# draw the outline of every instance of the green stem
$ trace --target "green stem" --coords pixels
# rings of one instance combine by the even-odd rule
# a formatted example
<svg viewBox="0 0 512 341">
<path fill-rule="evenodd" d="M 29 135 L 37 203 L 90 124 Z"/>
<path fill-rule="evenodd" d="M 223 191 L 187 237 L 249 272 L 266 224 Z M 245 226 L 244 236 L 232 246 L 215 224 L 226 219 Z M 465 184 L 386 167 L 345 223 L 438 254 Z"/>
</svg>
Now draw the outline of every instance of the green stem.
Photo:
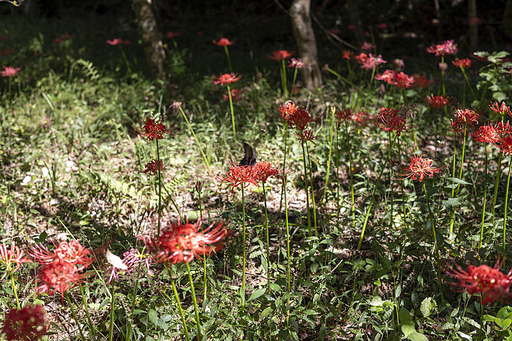
<svg viewBox="0 0 512 341">
<path fill-rule="evenodd" d="M 350 80 L 345 78 L 338 73 L 332 69 L 328 68 L 327 71 L 331 73 L 340 79 L 350 84 L 351 86 L 352 87 L 360 91 L 361 91 L 361 89 L 353 84 Z"/>
<path fill-rule="evenodd" d="M 286 69 L 285 60 L 282 60 L 281 63 L 281 78 L 282 84 L 283 96 L 287 97 L 287 84 L 286 73 Z"/>
<path fill-rule="evenodd" d="M 266 197 L 265 182 L 262 182 L 263 191 L 264 199 L 264 203 L 265 207 L 264 208 L 265 216 L 266 238 L 266 251 L 267 265 L 266 269 L 267 283 L 267 293 L 271 292 L 270 291 L 270 270 L 269 272 L 270 266 L 270 253 L 269 249 L 270 241 L 269 227 L 268 220 L 268 214 Z"/>
<path fill-rule="evenodd" d="M 348 167 L 348 172 L 350 175 L 350 181 L 351 203 L 351 208 L 352 222 L 354 228 L 355 226 L 355 196 L 354 185 L 353 176 L 352 165 L 351 148 L 351 144 L 350 142 L 351 140 L 348 133 L 348 124 L 349 123 L 345 122 L 345 137 L 348 147 L 349 162 Z"/>
<path fill-rule="evenodd" d="M 326 200 L 328 186 L 330 171 L 331 160 L 334 135 L 335 108 L 331 107 L 332 118 L 331 121 L 330 139 L 329 146 L 329 154 L 328 158 L 326 176 L 324 188 L 324 193 L 322 199 L 320 200 L 320 204 Z"/>
<path fill-rule="evenodd" d="M 294 69 L 294 73 L 291 89 L 290 94 L 291 92 L 291 97 L 293 97 L 294 92 L 294 88 L 297 76 L 298 70 L 298 69 L 295 65 Z"/>
<path fill-rule="evenodd" d="M 76 313 L 73 307 L 73 305 L 69 297 L 69 294 L 66 292 L 65 291 L 64 295 L 70 307 L 72 314 L 73 317 L 76 323 L 79 330 L 80 336 L 81 334 L 81 339 L 84 341 L 86 340 L 83 333 L 81 325 L 77 318 Z M 113 310 L 113 307 L 112 308 Z"/>
<path fill-rule="evenodd" d="M 464 76 L 469 88 L 472 95 L 473 99 L 476 99 L 476 96 L 472 88 L 466 73 L 465 74 L 465 70 L 462 66 L 461 69 L 461 70 Z"/>
<path fill-rule="evenodd" d="M 486 145 L 484 146 L 485 150 L 485 163 L 484 188 L 484 194 L 482 212 L 482 217 L 480 235 L 480 239 L 478 249 L 479 250 L 481 249 L 483 241 L 484 226 L 486 209 L 486 204 L 487 184 L 487 179 L 488 159 L 488 154 L 487 147 Z"/>
<path fill-rule="evenodd" d="M 203 159 L 203 160 L 207 166 L 209 173 L 210 171 L 210 166 L 208 161 L 202 149 L 198 139 L 189 121 L 182 108 L 180 106 L 180 110 L 190 130 L 193 135 L 197 145 L 202 155 Z"/>
<path fill-rule="evenodd" d="M 161 207 L 162 209 L 161 200 L 162 179 L 160 165 L 161 165 L 160 160 L 158 139 L 155 139 L 156 143 L 157 157 L 157 161 L 158 167 L 157 165 L 158 171 L 158 214 L 157 233 L 158 237 L 160 234 L 161 224 L 160 219 L 161 221 Z"/>
<path fill-rule="evenodd" d="M 290 246 L 290 234 L 288 214 L 287 205 L 286 187 L 287 181 L 287 177 L 283 175 L 284 189 L 285 214 L 286 234 L 287 241 L 286 239 L 287 247 L 287 302 L 287 307 L 290 307 L 290 302 L 291 282 L 291 264 L 292 262 Z M 287 317 L 289 313 L 289 309 L 287 312 Z"/>
<path fill-rule="evenodd" d="M 200 340 L 202 339 L 202 335 L 200 321 L 198 308 L 196 296 L 192 277 L 189 264 L 188 262 L 185 262 L 187 269 L 190 284 L 191 288 L 191 293 L 194 305 L 194 309 L 195 313 L 197 330 L 197 339 Z"/>
<path fill-rule="evenodd" d="M 367 210 L 365 218 L 360 237 L 358 244 L 357 251 L 360 251 L 365 232 L 369 217 L 374 200 L 377 188 L 378 188 L 383 172 L 385 168 L 385 165 L 382 165 L 377 181 L 373 190 L 372 193 L 369 206 Z M 385 161 L 387 162 L 393 146 L 393 142 L 392 140 Z"/>
<path fill-rule="evenodd" d="M 235 123 L 235 119 L 234 114 L 233 103 L 230 88 L 229 84 L 226 84 L 228 92 L 229 101 L 230 105 L 231 116 L 232 120 L 233 131 L 234 141 L 236 145 L 236 136 Z"/>
<path fill-rule="evenodd" d="M 313 222 L 315 238 L 316 237 L 318 236 L 317 227 L 316 206 L 314 188 L 313 184 L 312 167 L 312 162 L 310 156 L 309 159 L 309 171 L 310 185 L 312 201 Z M 306 146 L 307 154 L 309 157 L 309 151 L 307 146 L 307 142 L 305 144 Z"/>
<path fill-rule="evenodd" d="M 7 269 L 9 273 L 13 290 L 15 297 L 18 311 L 19 310 L 21 309 L 17 292 L 16 285 L 14 279 L 13 272 L 11 268 L 11 262 L 9 262 L 8 265 Z"/>
<path fill-rule="evenodd" d="M 110 317 L 109 336 L 109 341 L 112 341 L 113 339 L 114 320 L 115 310 L 115 285 L 112 285 L 111 296 L 111 304 Z"/>
<path fill-rule="evenodd" d="M 93 326 L 89 311 L 87 301 L 83 290 L 83 286 L 81 284 L 79 285 L 83 303 L 85 312 L 86 314 L 87 320 L 89 327 L 90 331 L 95 331 L 96 328 Z"/>
<path fill-rule="evenodd" d="M 508 174 L 506 190 L 505 199 L 504 213 L 503 232 L 503 249 L 505 249 L 506 241 L 506 229 L 507 217 L 508 205 L 509 189 L 511 174 L 512 172 L 510 171 L 512 164 L 512 156 L 509 156 L 509 170 Z"/>
<path fill-rule="evenodd" d="M 285 143 L 284 146 L 283 168 L 282 171 L 283 177 L 285 174 L 286 168 L 287 148 L 287 140 L 288 142 L 287 135 L 287 130 L 288 122 L 286 122 L 284 123 L 283 132 L 283 138 Z M 283 181 L 280 200 L 279 212 L 281 212 L 283 198 L 283 194 L 285 189 L 285 185 Z"/>
<path fill-rule="evenodd" d="M 167 267 L 169 274 L 169 278 L 170 278 L 174 294 L 182 322 L 184 328 L 186 339 L 188 341 L 190 341 L 187 325 L 183 309 L 182 308 L 179 297 L 174 280 L 173 281 L 172 274 L 170 268 Z"/>
<path fill-rule="evenodd" d="M 307 168 L 308 170 L 306 158 L 305 143 L 304 141 L 301 141 L 302 150 L 303 154 L 304 174 L 304 182 L 306 197 L 306 204 L 307 214 L 308 228 L 309 236 L 313 235 L 312 234 L 311 223 L 309 199 L 309 192 L 308 175 Z"/>
<path fill-rule="evenodd" d="M 131 69 L 130 64 L 124 51 L 124 50 L 121 45 L 118 45 L 119 47 L 124 60 L 127 67 L 127 69 L 130 76 L 132 74 L 132 70 Z"/>
<path fill-rule="evenodd" d="M 430 203 L 427 190 L 424 182 L 423 184 L 423 188 L 425 193 L 427 206 L 433 234 L 435 251 L 435 257 L 437 268 L 438 281 L 439 289 L 442 295 L 441 273 L 440 264 L 440 256 L 438 247 L 438 243 L 436 234 L 436 230 L 432 212 L 431 211 L 430 207 Z"/>
<path fill-rule="evenodd" d="M 228 48 L 227 46 L 224 46 L 225 51 L 228 61 L 230 72 L 231 73 L 233 73 L 233 70 L 231 61 L 229 53 Z"/>
<path fill-rule="evenodd" d="M 246 273 L 246 234 L 245 213 L 245 200 L 244 189 L 244 185 L 243 183 L 241 187 L 242 195 L 242 213 L 243 235 L 243 268 L 242 289 L 240 295 L 241 293 L 242 305 L 242 309 L 246 308 L 245 307 L 245 295 Z"/>
</svg>

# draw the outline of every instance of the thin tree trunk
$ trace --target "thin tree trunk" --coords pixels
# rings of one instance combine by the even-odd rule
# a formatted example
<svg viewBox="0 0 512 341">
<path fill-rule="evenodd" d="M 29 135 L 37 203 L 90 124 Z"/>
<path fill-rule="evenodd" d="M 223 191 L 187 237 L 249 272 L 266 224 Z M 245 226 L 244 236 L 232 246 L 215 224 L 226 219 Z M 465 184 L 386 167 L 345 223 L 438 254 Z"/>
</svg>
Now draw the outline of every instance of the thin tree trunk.
<svg viewBox="0 0 512 341">
<path fill-rule="evenodd" d="M 151 0 L 133 0 L 134 7 L 136 14 L 144 47 L 144 49 L 147 61 L 154 76 L 160 79 L 166 80 L 166 76 L 164 67 L 165 55 L 160 33 L 158 30 L 156 22 L 151 5 Z"/>
<path fill-rule="evenodd" d="M 358 6 L 356 0 L 347 0 L 347 5 L 348 5 L 351 24 L 354 26 L 356 39 L 359 45 L 361 45 L 364 41 L 365 43 L 365 38 L 364 31 L 362 26 L 362 22 L 360 18 Z"/>
<path fill-rule="evenodd" d="M 472 19 L 476 19 L 477 17 L 477 7 L 476 0 L 468 0 L 468 16 L 470 21 L 469 42 L 471 51 L 475 51 L 477 50 L 478 42 L 478 26 L 477 24 L 472 22 Z"/>
<path fill-rule="evenodd" d="M 292 25 L 299 50 L 300 57 L 305 65 L 302 70 L 302 74 L 305 86 L 308 90 L 312 90 L 322 84 L 322 77 L 318 61 L 316 41 L 311 21 L 310 12 L 310 0 L 294 0 L 289 12 L 291 17 Z"/>
</svg>

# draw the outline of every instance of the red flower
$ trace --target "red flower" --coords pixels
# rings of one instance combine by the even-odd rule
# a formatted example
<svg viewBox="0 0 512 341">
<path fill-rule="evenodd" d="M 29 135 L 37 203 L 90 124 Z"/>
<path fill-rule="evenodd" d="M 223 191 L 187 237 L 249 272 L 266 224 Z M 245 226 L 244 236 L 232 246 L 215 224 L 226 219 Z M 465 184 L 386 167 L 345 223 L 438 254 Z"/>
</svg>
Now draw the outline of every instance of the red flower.
<svg viewBox="0 0 512 341">
<path fill-rule="evenodd" d="M 12 77 L 16 75 L 20 70 L 20 68 L 6 67 L 4 65 L 4 71 L 0 71 L 0 74 L 4 77 Z"/>
<path fill-rule="evenodd" d="M 182 33 L 168 32 L 166 36 L 169 39 L 173 39 L 179 36 Z"/>
<path fill-rule="evenodd" d="M 149 173 L 155 175 L 153 174 L 157 174 L 159 169 L 162 170 L 163 168 L 163 166 L 162 161 L 154 160 L 151 161 L 145 165 L 145 168 L 143 172 L 146 174 Z"/>
<path fill-rule="evenodd" d="M 468 124 L 475 130 L 473 123 L 478 123 L 479 114 L 474 111 L 470 109 L 457 109 L 455 113 L 456 120 L 454 122 L 452 119 L 452 127 L 456 133 L 460 136 L 461 133 L 463 133 Z"/>
<path fill-rule="evenodd" d="M 146 122 L 143 127 L 144 131 L 144 133 L 139 132 L 140 135 L 147 138 L 150 142 L 151 141 L 156 138 L 157 139 L 162 139 L 164 133 L 168 132 L 167 128 L 160 122 L 162 121 L 154 121 L 148 117 L 147 118 Z"/>
<path fill-rule="evenodd" d="M 383 72 L 385 73 L 379 74 L 378 73 L 375 77 L 375 79 L 384 81 L 390 84 L 395 85 L 396 85 L 396 76 L 397 74 L 395 70 L 387 70 Z"/>
<path fill-rule="evenodd" d="M 12 308 L 7 312 L 5 316 L 2 330 L 6 337 L 6 340 L 10 341 L 14 340 L 29 341 L 35 341 L 40 339 L 46 334 L 48 327 L 46 323 L 45 312 L 40 305 L 28 305 L 19 310 Z"/>
<path fill-rule="evenodd" d="M 431 106 L 435 108 L 441 109 L 443 106 L 448 105 L 450 101 L 448 98 L 444 98 L 443 96 L 438 96 L 430 95 L 432 96 L 427 96 L 426 103 Z"/>
<path fill-rule="evenodd" d="M 428 80 L 425 75 L 413 75 L 414 79 L 414 83 L 413 81 L 412 87 L 427 88 L 432 81 L 433 83 L 433 80 Z"/>
<path fill-rule="evenodd" d="M 291 58 L 291 60 L 289 64 L 286 66 L 289 68 L 294 68 L 298 69 L 303 68 L 305 64 L 303 63 L 301 59 L 299 59 Z"/>
<path fill-rule="evenodd" d="M 398 73 L 397 73 L 395 77 L 396 79 L 396 83 L 395 85 L 403 89 L 411 87 L 414 81 L 414 77 L 408 75 L 402 72 Z"/>
<path fill-rule="evenodd" d="M 342 53 L 342 58 L 345 59 L 349 60 L 352 58 L 350 57 L 354 55 L 354 53 L 352 51 L 348 50 L 344 50 Z"/>
<path fill-rule="evenodd" d="M 237 102 L 241 100 L 241 97 L 242 91 L 238 89 L 232 89 L 231 92 L 231 97 L 233 102 Z M 222 96 L 223 101 L 229 101 L 229 97 L 228 94 L 223 93 Z"/>
<path fill-rule="evenodd" d="M 107 40 L 107 43 L 114 46 L 121 45 L 129 45 L 132 43 L 128 40 L 124 40 L 120 38 L 116 38 L 112 40 Z"/>
<path fill-rule="evenodd" d="M 14 268 L 10 270 L 14 272 L 17 271 L 22 263 L 27 263 L 32 261 L 23 257 L 23 251 L 18 248 L 20 247 L 15 246 L 14 241 L 11 245 L 10 251 L 4 243 L 0 244 L 0 263 L 5 264 L 8 268 L 12 263 L 16 264 Z"/>
<path fill-rule="evenodd" d="M 512 270 L 506 275 L 499 270 L 503 263 L 498 260 L 493 268 L 486 265 L 481 265 L 477 267 L 473 265 L 468 266 L 468 271 L 464 271 L 459 265 L 455 263 L 456 269 L 447 265 L 445 272 L 450 276 L 458 280 L 456 283 L 448 282 L 447 283 L 454 286 L 456 291 L 465 291 L 472 295 L 478 293 L 482 294 L 481 304 L 486 304 L 491 303 L 497 300 L 502 301 L 510 300 L 510 295 L 509 288 L 512 283 L 512 279 L 511 276 Z"/>
<path fill-rule="evenodd" d="M 215 222 L 206 229 L 201 232 L 197 232 L 203 221 L 199 220 L 195 225 L 187 223 L 183 225 L 181 224 L 172 224 L 162 231 L 162 233 L 154 243 L 158 249 L 155 259 L 158 263 L 167 261 L 173 264 L 181 262 L 191 262 L 195 257 L 199 258 L 200 255 L 209 255 L 221 249 L 224 245 L 220 241 L 230 234 L 230 231 L 220 223 L 215 226 Z"/>
<path fill-rule="evenodd" d="M 475 141 L 483 143 L 490 143 L 498 147 L 501 143 L 503 139 L 500 135 L 499 131 L 496 128 L 496 127 L 491 124 L 488 125 L 480 126 L 478 130 L 477 131 L 473 133 L 472 137 Z"/>
<path fill-rule="evenodd" d="M 43 266 L 39 274 L 40 279 L 43 284 L 36 289 L 40 293 L 45 292 L 52 295 L 57 291 L 63 294 L 67 289 L 87 276 L 87 274 L 80 274 L 79 272 L 84 270 L 92 263 L 93 259 L 88 256 L 92 253 L 77 241 L 72 241 L 68 242 L 60 242 L 52 253 L 45 246 L 37 245 L 32 247 L 32 256 Z"/>
<path fill-rule="evenodd" d="M 315 145 L 314 141 L 316 138 L 316 137 L 311 129 L 303 129 L 305 130 L 300 130 L 296 132 L 296 134 L 297 138 L 303 142 L 312 141 Z"/>
<path fill-rule="evenodd" d="M 454 65 L 461 68 L 467 68 L 471 67 L 471 61 L 469 58 L 461 59 L 456 58 L 453 62 Z"/>
<path fill-rule="evenodd" d="M 301 131 L 305 129 L 308 124 L 315 121 L 306 110 L 301 109 L 297 109 L 294 113 L 293 115 L 289 116 L 287 120 L 291 128 L 296 127 L 300 129 Z"/>
<path fill-rule="evenodd" d="M 404 131 L 408 129 L 405 118 L 401 117 L 398 113 L 398 110 L 389 108 L 381 108 L 379 113 L 379 117 L 382 123 L 381 128 L 386 131 L 394 132 L 398 137 Z"/>
<path fill-rule="evenodd" d="M 441 55 L 442 56 L 449 54 L 449 55 L 456 54 L 458 50 L 457 45 L 458 44 L 454 44 L 454 40 L 448 40 L 441 44 L 437 45 L 433 45 L 425 50 L 429 53 L 433 53 L 437 56 Z"/>
<path fill-rule="evenodd" d="M 282 119 L 288 120 L 289 117 L 294 115 L 298 108 L 295 104 L 295 103 L 291 101 L 287 101 L 284 105 L 278 107 L 278 109 L 281 113 L 281 116 L 284 118 Z"/>
<path fill-rule="evenodd" d="M 367 126 L 373 119 L 372 115 L 371 115 L 368 113 L 361 110 L 361 111 L 354 113 L 354 114 L 352 118 L 357 124 L 363 127 Z"/>
<path fill-rule="evenodd" d="M 339 127 L 341 123 L 346 122 L 352 119 L 352 115 L 353 115 L 352 111 L 350 108 L 346 108 L 335 112 L 336 117 L 337 121 L 337 126 Z"/>
<path fill-rule="evenodd" d="M 507 114 L 508 114 L 511 116 L 512 116 L 512 112 L 509 105 L 508 107 L 504 102 L 501 103 L 501 107 L 497 101 L 493 102 L 495 103 L 491 103 L 490 107 L 493 111 L 502 115 L 503 116 Z"/>
<path fill-rule="evenodd" d="M 243 185 L 245 188 L 252 184 L 258 187 L 259 185 L 255 167 L 247 166 L 241 166 L 232 162 L 229 170 L 226 175 L 217 178 L 222 182 L 226 182 L 231 183 L 232 187 L 231 191 L 233 192 L 235 188 L 240 185 Z"/>
<path fill-rule="evenodd" d="M 279 172 L 277 169 L 273 169 L 271 163 L 266 162 L 262 161 L 257 163 L 253 167 L 255 172 L 255 176 L 257 180 L 257 181 L 265 183 L 270 176 L 280 176 Z"/>
<path fill-rule="evenodd" d="M 270 56 L 268 57 L 277 61 L 281 61 L 289 58 L 293 55 L 293 51 L 291 52 L 289 52 L 285 50 L 281 50 L 277 51 L 273 51 L 273 56 Z"/>
<path fill-rule="evenodd" d="M 512 138 L 510 137 L 505 137 L 502 142 L 500 148 L 501 152 L 505 155 L 512 155 Z"/>
<path fill-rule="evenodd" d="M 219 46 L 221 46 L 225 47 L 233 44 L 234 42 L 235 41 L 230 41 L 226 38 L 222 38 L 217 41 L 213 40 L 213 43 Z"/>
<path fill-rule="evenodd" d="M 424 178 L 428 177 L 432 177 L 435 173 L 439 173 L 444 167 L 437 168 L 433 168 L 433 160 L 428 158 L 424 158 L 424 155 L 413 157 L 410 161 L 410 165 L 406 170 L 407 174 L 403 175 L 403 178 L 412 178 L 413 181 L 418 179 L 421 183 Z"/>
<path fill-rule="evenodd" d="M 213 78 L 212 83 L 215 85 L 221 84 L 222 85 L 229 84 L 238 81 L 241 77 L 242 76 L 237 77 L 237 74 L 231 73 L 233 74 L 224 74 L 219 77 L 213 76 Z"/>
<path fill-rule="evenodd" d="M 373 50 L 374 47 L 372 43 L 367 42 L 363 42 L 361 45 L 361 50 L 365 51 L 369 51 Z"/>
</svg>

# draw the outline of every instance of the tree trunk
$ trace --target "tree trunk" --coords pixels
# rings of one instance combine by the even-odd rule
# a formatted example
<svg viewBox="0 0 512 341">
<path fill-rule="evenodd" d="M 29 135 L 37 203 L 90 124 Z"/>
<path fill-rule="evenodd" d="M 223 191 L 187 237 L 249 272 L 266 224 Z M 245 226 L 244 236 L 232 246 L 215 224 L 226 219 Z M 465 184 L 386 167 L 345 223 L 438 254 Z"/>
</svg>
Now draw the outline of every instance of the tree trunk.
<svg viewBox="0 0 512 341">
<path fill-rule="evenodd" d="M 133 0 L 133 3 L 137 18 L 144 47 L 145 55 L 153 76 L 166 81 L 166 76 L 164 68 L 165 54 L 160 33 L 157 27 L 156 22 L 151 5 L 151 0 Z"/>
<path fill-rule="evenodd" d="M 305 64 L 302 70 L 302 74 L 305 85 L 308 90 L 312 90 L 322 84 L 322 77 L 318 62 L 316 40 L 312 26 L 310 14 L 310 0 L 294 0 L 289 12 L 291 17 L 292 25 L 299 50 L 300 57 Z"/>
<path fill-rule="evenodd" d="M 512 0 L 507 0 L 503 16 L 502 24 L 503 23 L 505 33 L 512 39 Z"/>
<path fill-rule="evenodd" d="M 347 5 L 348 5 L 351 24 L 355 27 L 354 28 L 356 39 L 359 45 L 361 45 L 366 40 L 365 38 L 364 31 L 362 27 L 362 22 L 360 18 L 359 12 L 356 0 L 347 0 Z"/>
<path fill-rule="evenodd" d="M 478 27 L 477 23 L 472 22 L 472 19 L 476 19 L 477 17 L 477 9 L 476 0 L 468 0 L 468 17 L 470 21 L 469 42 L 471 51 L 473 52 L 477 50 L 478 42 Z"/>
</svg>

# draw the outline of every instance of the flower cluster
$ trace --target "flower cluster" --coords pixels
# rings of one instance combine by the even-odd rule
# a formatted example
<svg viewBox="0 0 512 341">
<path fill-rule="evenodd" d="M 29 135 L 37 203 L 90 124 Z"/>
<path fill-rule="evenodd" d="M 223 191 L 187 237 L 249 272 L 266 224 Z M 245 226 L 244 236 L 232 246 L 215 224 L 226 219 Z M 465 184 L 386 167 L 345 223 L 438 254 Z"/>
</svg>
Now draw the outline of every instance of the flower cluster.
<svg viewBox="0 0 512 341">
<path fill-rule="evenodd" d="M 57 291 L 62 294 L 74 284 L 80 281 L 88 275 L 81 273 L 93 262 L 93 258 L 90 257 L 91 253 L 88 249 L 84 247 L 77 241 L 71 241 L 69 242 L 60 242 L 58 247 L 56 247 L 52 253 L 45 247 L 41 245 L 31 246 L 32 255 L 42 267 L 39 274 L 40 279 L 43 284 L 37 288 L 38 293 L 45 292 L 52 295 Z"/>
<path fill-rule="evenodd" d="M 163 230 L 161 234 L 154 243 L 157 249 L 155 257 L 156 262 L 169 262 L 173 264 L 192 261 L 196 257 L 203 255 L 209 255 L 223 248 L 225 246 L 219 242 L 231 233 L 221 222 L 217 225 L 213 224 L 201 232 L 198 231 L 203 221 L 198 220 L 196 224 L 191 224 L 187 222 L 186 224 L 173 224 L 167 223 L 168 227 Z"/>
<path fill-rule="evenodd" d="M 148 173 L 153 174 L 153 175 L 158 173 L 158 171 L 163 169 L 163 166 L 162 161 L 154 160 L 151 161 L 145 165 L 145 169 L 144 169 L 143 173 L 148 174 Z"/>
<path fill-rule="evenodd" d="M 242 95 L 242 91 L 238 89 L 232 89 L 231 92 L 231 97 L 233 102 L 237 102 L 241 100 Z M 226 102 L 230 101 L 229 100 L 229 95 L 224 93 L 222 95 L 222 100 Z"/>
<path fill-rule="evenodd" d="M 40 339 L 46 334 L 48 327 L 46 323 L 46 314 L 41 305 L 28 305 L 20 309 L 11 308 L 6 314 L 3 322 L 3 326 L 2 330 L 5 335 L 7 341 L 12 341 L 16 340 L 27 341 L 35 341 Z"/>
<path fill-rule="evenodd" d="M 482 296 L 481 304 L 488 304 L 497 300 L 502 301 L 509 300 L 511 296 L 509 289 L 512 282 L 512 270 L 506 275 L 499 270 L 503 264 L 503 262 L 500 263 L 498 258 L 498 260 L 493 268 L 486 265 L 482 265 L 478 266 L 470 265 L 467 271 L 463 270 L 459 265 L 455 263 L 456 269 L 447 265 L 445 268 L 445 272 L 450 276 L 458 280 L 458 282 L 446 282 L 455 287 L 455 291 L 467 291 L 471 296 L 479 292 Z"/>
<path fill-rule="evenodd" d="M 342 53 L 342 58 L 345 59 L 350 60 L 352 55 L 353 57 L 354 55 L 354 53 L 352 51 L 348 50 L 344 50 Z"/>
<path fill-rule="evenodd" d="M 235 41 L 230 41 L 226 38 L 222 38 L 217 41 L 213 40 L 212 42 L 216 45 L 225 47 L 233 44 L 234 42 Z"/>
<path fill-rule="evenodd" d="M 120 273 L 129 274 L 133 272 L 136 268 L 139 263 L 143 263 L 148 272 L 149 270 L 150 264 L 154 261 L 153 257 L 148 253 L 140 252 L 138 249 L 132 248 L 130 250 L 123 253 L 123 257 L 122 261 L 119 257 L 115 256 L 117 265 L 113 263 L 115 262 L 109 261 L 112 266 L 110 270 L 111 275 L 107 283 L 107 285 L 113 280 L 117 281 Z"/>
<path fill-rule="evenodd" d="M 498 113 L 503 116 L 508 114 L 508 115 L 512 117 L 512 112 L 509 105 L 508 107 L 505 103 L 506 102 L 502 102 L 501 105 L 496 101 L 495 103 L 491 103 L 490 108 L 496 113 Z"/>
<path fill-rule="evenodd" d="M 429 53 L 433 53 L 437 56 L 452 55 L 457 53 L 458 52 L 458 48 L 456 43 L 454 43 L 454 40 L 448 40 L 443 43 L 444 44 L 432 45 L 425 50 Z"/>
<path fill-rule="evenodd" d="M 441 109 L 443 106 L 448 105 L 450 101 L 449 99 L 442 96 L 435 96 L 432 94 L 431 96 L 427 96 L 426 101 L 427 104 L 435 108 Z"/>
<path fill-rule="evenodd" d="M 393 132 L 398 136 L 400 136 L 402 132 L 406 131 L 409 128 L 406 123 L 406 119 L 404 117 L 400 116 L 398 110 L 389 108 L 381 108 L 378 115 L 381 123 L 380 125 L 383 130 Z"/>
<path fill-rule="evenodd" d="M 387 70 L 383 73 L 376 76 L 375 75 L 375 79 L 385 81 L 390 84 L 398 87 L 403 89 L 411 87 L 415 83 L 415 78 L 406 74 L 402 72 L 397 73 L 395 70 Z"/>
<path fill-rule="evenodd" d="M 468 58 L 460 59 L 456 58 L 452 63 L 457 67 L 463 68 L 467 68 L 471 67 L 471 60 Z"/>
<path fill-rule="evenodd" d="M 232 83 L 238 81 L 241 77 L 242 76 L 237 77 L 237 74 L 231 73 L 233 74 L 224 74 L 219 77 L 215 76 L 213 76 L 212 84 L 217 85 L 219 84 L 224 85 Z"/>
<path fill-rule="evenodd" d="M 162 121 L 155 121 L 147 117 L 146 122 L 143 127 L 144 132 L 140 132 L 139 134 L 144 137 L 146 137 L 150 142 L 154 139 L 162 139 L 164 133 L 168 132 L 168 131 L 165 125 L 160 122 Z"/>
<path fill-rule="evenodd" d="M 58 38 L 56 38 L 52 41 L 59 44 L 64 42 L 65 41 L 70 40 L 73 38 L 67 33 L 63 33 L 65 34 L 61 34 Z"/>
<path fill-rule="evenodd" d="M 4 65 L 4 71 L 0 71 L 0 74 L 4 77 L 12 77 L 16 75 L 20 70 L 20 68 L 6 67 Z"/>
<path fill-rule="evenodd" d="M 361 50 L 366 51 L 370 51 L 374 49 L 374 47 L 372 43 L 367 42 L 363 42 L 361 45 Z"/>
<path fill-rule="evenodd" d="M 445 167 L 435 168 L 433 166 L 433 160 L 428 158 L 424 158 L 424 155 L 413 157 L 413 158 L 409 160 L 410 164 L 408 168 L 406 168 L 406 173 L 402 178 L 411 178 L 413 181 L 418 179 L 421 183 L 424 178 L 431 177 L 436 173 L 439 173 Z"/>
<path fill-rule="evenodd" d="M 293 55 L 293 51 L 291 52 L 289 52 L 285 50 L 280 50 L 278 51 L 273 51 L 273 55 L 268 57 L 270 58 L 277 61 L 282 61 L 289 58 Z"/>
<path fill-rule="evenodd" d="M 296 133 L 297 137 L 303 142 L 309 141 L 313 141 L 316 137 L 314 136 L 313 131 L 307 126 L 311 123 L 314 122 L 319 118 L 312 118 L 306 110 L 298 108 L 294 103 L 289 101 L 284 104 L 277 109 L 281 112 L 282 116 L 288 123 L 291 128 L 297 128 L 298 130 Z"/>
<path fill-rule="evenodd" d="M 384 64 L 382 63 L 387 63 L 387 61 L 383 60 L 381 55 L 375 56 L 371 53 L 369 54 L 362 53 L 355 57 L 357 61 L 357 62 L 362 65 L 360 67 L 364 69 L 369 70 L 373 69 L 379 65 Z"/>
<path fill-rule="evenodd" d="M 301 59 L 299 59 L 291 58 L 291 60 L 289 64 L 288 63 L 288 68 L 294 68 L 299 69 L 304 67 L 304 64 Z"/>
<path fill-rule="evenodd" d="M 475 129 L 474 123 L 478 123 L 479 114 L 474 111 L 470 109 L 457 109 L 455 113 L 455 121 L 451 120 L 452 127 L 456 133 L 460 136 L 460 134 L 464 132 L 468 125 Z"/>
<path fill-rule="evenodd" d="M 107 43 L 114 46 L 121 45 L 129 45 L 132 43 L 128 40 L 124 40 L 120 38 L 116 38 L 112 40 L 107 40 Z"/>
<path fill-rule="evenodd" d="M 4 264 L 9 269 L 14 272 L 18 270 L 21 264 L 31 262 L 31 260 L 23 257 L 23 251 L 18 248 L 13 241 L 9 250 L 5 244 L 0 244 L 0 263 Z M 11 264 L 15 264 L 14 270 L 11 268 Z"/>
</svg>

